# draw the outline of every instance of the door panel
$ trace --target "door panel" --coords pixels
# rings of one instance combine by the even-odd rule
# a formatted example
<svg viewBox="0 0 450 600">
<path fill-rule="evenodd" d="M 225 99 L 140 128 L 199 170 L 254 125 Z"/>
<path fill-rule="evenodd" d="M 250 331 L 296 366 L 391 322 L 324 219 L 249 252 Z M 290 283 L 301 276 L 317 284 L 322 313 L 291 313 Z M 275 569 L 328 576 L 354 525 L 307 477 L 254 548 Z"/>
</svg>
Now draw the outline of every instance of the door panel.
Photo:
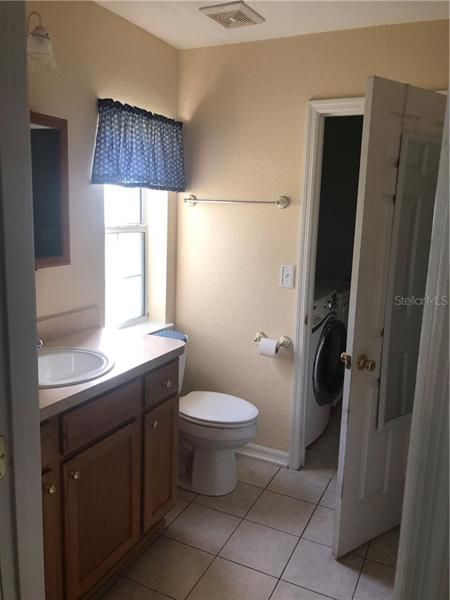
<svg viewBox="0 0 450 600">
<path fill-rule="evenodd" d="M 174 397 L 164 402 L 146 414 L 144 420 L 144 504 L 143 513 L 144 531 L 148 530 L 164 516 L 176 502 L 177 496 L 178 460 L 178 398 Z"/>
<path fill-rule="evenodd" d="M 423 307 L 421 300 L 425 295 L 425 289 L 434 205 L 441 141 L 411 133 L 405 133 L 403 137 L 400 160 L 398 188 L 397 192 L 393 225 L 391 259 L 386 295 L 388 300 L 386 310 L 380 388 L 380 408 L 378 418 L 378 427 L 381 431 L 386 423 L 412 413 Z"/>
<path fill-rule="evenodd" d="M 65 502 L 66 568 L 67 600 L 76 599 L 83 595 L 111 569 L 117 562 L 138 541 L 140 525 L 140 427 L 135 423 L 123 428 L 75 457 L 64 465 Z"/>
<path fill-rule="evenodd" d="M 403 134 L 408 131 L 418 134 L 437 136 L 441 134 L 446 97 L 398 83 L 375 77 L 370 79 L 366 97 L 355 235 L 347 346 L 347 351 L 353 357 L 351 370 L 346 370 L 344 385 L 343 407 L 338 475 L 338 491 L 333 552 L 338 558 L 401 522 L 400 521 L 409 434 L 409 420 L 402 420 L 378 432 L 379 382 L 386 309 L 386 290 L 391 259 L 391 246 L 400 152 Z M 357 357 L 363 354 L 377 363 L 373 371 L 357 368 Z"/>
</svg>

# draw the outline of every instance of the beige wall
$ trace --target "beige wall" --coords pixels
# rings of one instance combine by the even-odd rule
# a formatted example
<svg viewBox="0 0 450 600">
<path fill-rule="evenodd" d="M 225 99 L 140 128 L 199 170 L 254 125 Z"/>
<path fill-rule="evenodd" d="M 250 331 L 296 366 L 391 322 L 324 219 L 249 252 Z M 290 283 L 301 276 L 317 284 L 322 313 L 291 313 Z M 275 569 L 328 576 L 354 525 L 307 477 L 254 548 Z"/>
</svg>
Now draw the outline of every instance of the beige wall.
<svg viewBox="0 0 450 600">
<path fill-rule="evenodd" d="M 256 331 L 262 329 L 271 337 L 295 334 L 295 290 L 278 288 L 279 264 L 297 262 L 299 235 L 299 209 L 302 195 L 306 107 L 309 99 L 363 96 L 367 77 L 374 74 L 432 89 L 446 88 L 448 84 L 448 21 L 377 27 L 245 44 L 190 50 L 181 52 L 178 113 L 186 123 L 186 153 L 189 191 L 200 197 L 240 199 L 273 199 L 282 193 L 292 197 L 293 205 L 285 211 L 256 206 L 200 206 L 189 208 L 178 205 L 177 325 L 190 334 L 186 389 L 211 389 L 239 395 L 255 403 L 260 410 L 258 443 L 283 450 L 288 449 L 293 373 L 291 357 L 282 351 L 276 360 L 259 356 L 252 340 Z"/>
<path fill-rule="evenodd" d="M 90 184 L 91 161 L 95 138 L 97 114 L 96 97 L 110 97 L 169 116 L 176 116 L 177 88 L 177 51 L 163 42 L 92 2 L 64 2 L 33 2 L 28 4 L 27 11 L 36 10 L 41 13 L 43 22 L 51 34 L 58 70 L 50 72 L 31 73 L 29 77 L 30 109 L 68 119 L 69 129 L 69 175 L 70 199 L 71 266 L 39 270 L 36 275 L 38 316 L 53 314 L 94 304 L 104 307 L 103 187 Z M 172 263 L 169 273 L 172 296 L 174 291 L 174 271 Z M 168 255 L 173 258 L 174 235 Z M 170 230 L 174 227 L 174 212 L 172 208 Z M 169 298 L 169 307 L 173 314 L 173 299 Z"/>
</svg>

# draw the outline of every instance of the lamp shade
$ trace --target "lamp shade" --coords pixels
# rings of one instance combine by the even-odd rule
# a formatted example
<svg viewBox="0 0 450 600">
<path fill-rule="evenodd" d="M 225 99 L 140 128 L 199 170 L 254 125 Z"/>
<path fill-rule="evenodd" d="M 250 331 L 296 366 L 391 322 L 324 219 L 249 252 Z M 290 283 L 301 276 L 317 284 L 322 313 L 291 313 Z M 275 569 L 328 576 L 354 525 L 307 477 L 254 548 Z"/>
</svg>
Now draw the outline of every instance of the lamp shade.
<svg viewBox="0 0 450 600">
<path fill-rule="evenodd" d="M 53 54 L 52 44 L 47 30 L 40 23 L 32 31 L 28 33 L 27 46 L 28 65 L 30 71 L 39 71 L 52 70 L 58 67 L 57 66 Z"/>
</svg>

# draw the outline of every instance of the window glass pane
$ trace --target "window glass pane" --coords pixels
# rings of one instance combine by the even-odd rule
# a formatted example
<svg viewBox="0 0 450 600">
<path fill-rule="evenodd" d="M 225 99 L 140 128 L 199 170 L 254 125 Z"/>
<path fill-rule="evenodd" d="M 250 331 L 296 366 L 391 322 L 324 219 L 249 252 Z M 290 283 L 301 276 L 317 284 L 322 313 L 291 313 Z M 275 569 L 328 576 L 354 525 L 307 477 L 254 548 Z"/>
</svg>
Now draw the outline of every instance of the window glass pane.
<svg viewBox="0 0 450 600">
<path fill-rule="evenodd" d="M 105 240 L 105 264 L 106 320 L 107 324 L 120 324 L 126 321 L 145 316 L 145 234 L 138 232 L 122 232 L 120 233 L 106 233 Z"/>
<path fill-rule="evenodd" d="M 128 188 L 110 185 L 104 185 L 104 201 L 105 227 L 113 227 L 139 224 L 143 222 L 141 193 L 139 188 Z"/>
<path fill-rule="evenodd" d="M 107 234 L 116 236 L 117 244 L 117 254 L 116 263 L 113 268 L 120 273 L 121 277 L 125 278 L 130 276 L 143 275 L 144 269 L 144 233 L 125 232 L 116 234 Z"/>
</svg>

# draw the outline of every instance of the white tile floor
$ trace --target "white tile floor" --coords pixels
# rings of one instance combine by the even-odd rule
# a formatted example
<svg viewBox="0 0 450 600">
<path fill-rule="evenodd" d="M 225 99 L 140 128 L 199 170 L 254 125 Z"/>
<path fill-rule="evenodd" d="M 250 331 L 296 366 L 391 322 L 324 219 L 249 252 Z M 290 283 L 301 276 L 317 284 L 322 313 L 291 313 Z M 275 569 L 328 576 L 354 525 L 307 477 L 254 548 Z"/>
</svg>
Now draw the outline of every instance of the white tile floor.
<svg viewBox="0 0 450 600">
<path fill-rule="evenodd" d="M 387 533 L 338 561 L 332 557 L 331 552 L 337 458 L 336 429 L 334 421 L 325 434 L 308 450 L 305 468 L 299 472 L 279 468 L 271 464 L 245 457 L 237 458 L 239 485 L 232 494 L 219 498 L 200 496 L 181 490 L 178 503 L 166 518 L 166 527 L 159 538 L 143 553 L 102 600 L 310 600 L 391 600 L 398 539 L 398 529 Z"/>
</svg>

